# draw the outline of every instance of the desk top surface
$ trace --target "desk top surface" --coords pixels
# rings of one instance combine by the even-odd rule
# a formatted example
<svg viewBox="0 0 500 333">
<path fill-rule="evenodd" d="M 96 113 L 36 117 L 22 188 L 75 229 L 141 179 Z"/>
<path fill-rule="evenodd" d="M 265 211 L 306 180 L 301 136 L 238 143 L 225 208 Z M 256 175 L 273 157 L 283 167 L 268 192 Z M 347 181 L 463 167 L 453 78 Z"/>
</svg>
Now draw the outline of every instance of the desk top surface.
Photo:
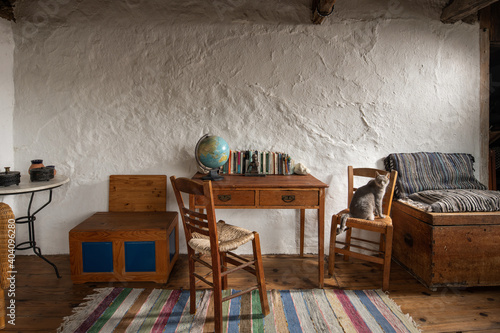
<svg viewBox="0 0 500 333">
<path fill-rule="evenodd" d="M 255 177 L 240 175 L 231 175 L 223 174 L 224 179 L 219 181 L 212 181 L 212 186 L 214 189 L 221 188 L 326 188 L 329 186 L 311 175 L 267 175 L 264 177 Z M 204 175 L 200 173 L 196 173 L 191 179 L 201 179 Z"/>
<path fill-rule="evenodd" d="M 29 175 L 21 175 L 21 181 L 19 185 L 13 185 L 6 187 L 0 187 L 0 196 L 5 195 L 19 194 L 35 192 L 47 190 L 55 188 L 69 182 L 69 178 L 63 175 L 56 174 L 56 176 L 48 181 L 31 182 Z"/>
</svg>

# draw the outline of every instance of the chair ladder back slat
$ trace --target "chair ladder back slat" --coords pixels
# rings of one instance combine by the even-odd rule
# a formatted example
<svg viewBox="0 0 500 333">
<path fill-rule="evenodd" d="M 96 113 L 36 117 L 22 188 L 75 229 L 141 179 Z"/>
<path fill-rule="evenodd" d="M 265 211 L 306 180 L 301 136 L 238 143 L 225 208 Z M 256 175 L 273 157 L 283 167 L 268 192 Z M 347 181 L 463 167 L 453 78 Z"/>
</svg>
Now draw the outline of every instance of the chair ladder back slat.
<svg viewBox="0 0 500 333">
<path fill-rule="evenodd" d="M 184 208 L 184 209 L 183 213 L 190 216 L 192 218 L 196 218 L 200 220 L 207 220 L 207 214 L 195 211 L 192 210 L 188 208 Z"/>
<path fill-rule="evenodd" d="M 202 228 L 208 228 L 208 218 L 206 214 L 205 214 L 194 212 L 186 208 L 183 208 L 183 214 L 188 222 Z"/>
<path fill-rule="evenodd" d="M 203 235 L 208 236 L 210 235 L 208 227 L 208 223 L 204 221 L 200 221 L 195 219 L 190 218 L 189 216 L 185 216 L 185 222 L 186 222 L 185 226 L 191 233 L 195 232 Z"/>
</svg>

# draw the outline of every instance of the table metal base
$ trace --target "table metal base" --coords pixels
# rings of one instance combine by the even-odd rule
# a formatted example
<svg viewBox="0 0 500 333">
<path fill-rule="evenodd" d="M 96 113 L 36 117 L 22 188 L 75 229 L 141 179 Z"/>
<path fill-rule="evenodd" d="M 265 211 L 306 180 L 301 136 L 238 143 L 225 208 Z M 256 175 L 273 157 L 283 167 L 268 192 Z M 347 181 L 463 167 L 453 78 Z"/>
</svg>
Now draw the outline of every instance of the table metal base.
<svg viewBox="0 0 500 333">
<path fill-rule="evenodd" d="M 27 212 L 27 216 L 16 218 L 16 224 L 27 224 L 28 226 L 29 240 L 21 243 L 17 244 L 15 248 L 17 250 L 23 250 L 32 249 L 35 254 L 53 267 L 58 278 L 62 278 L 61 277 L 55 264 L 51 262 L 46 258 L 42 255 L 40 247 L 36 246 L 36 242 L 35 233 L 34 223 L 36 219 L 35 215 L 48 205 L 52 200 L 52 189 L 49 189 L 49 197 L 48 201 L 39 208 L 35 212 L 31 213 L 32 203 L 36 192 L 31 192 L 31 196 Z"/>
</svg>

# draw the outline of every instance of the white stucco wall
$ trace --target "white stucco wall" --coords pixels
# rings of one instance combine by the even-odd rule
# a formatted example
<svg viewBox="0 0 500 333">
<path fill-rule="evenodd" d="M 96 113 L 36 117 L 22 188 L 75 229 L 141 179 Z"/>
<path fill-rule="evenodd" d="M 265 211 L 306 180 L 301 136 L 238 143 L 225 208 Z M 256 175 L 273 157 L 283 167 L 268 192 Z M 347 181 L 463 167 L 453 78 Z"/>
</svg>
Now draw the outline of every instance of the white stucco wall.
<svg viewBox="0 0 500 333">
<path fill-rule="evenodd" d="M 19 21 L 14 27 L 16 51 L 14 68 L 16 97 L 14 117 L 15 165 L 24 172 L 33 158 L 40 158 L 71 178 L 71 182 L 56 191 L 53 202 L 37 219 L 37 240 L 45 254 L 68 253 L 68 231 L 95 212 L 107 210 L 109 174 L 159 174 L 190 176 L 196 171 L 193 153 L 198 137 L 208 132 L 223 136 L 233 149 L 264 149 L 287 152 L 309 167 L 315 176 L 330 185 L 327 195 L 326 229 L 328 233 L 331 215 L 346 205 L 346 166 L 351 165 L 383 168 L 382 159 L 391 152 L 435 151 L 472 153 L 480 162 L 479 111 L 479 65 L 478 26 L 465 24 L 445 25 L 439 21 L 440 10 L 446 1 L 391 1 L 387 2 L 341 1 L 332 16 L 319 26 L 310 24 L 309 0 L 256 1 L 144 0 L 71 2 L 64 0 L 29 3 L 25 0 L 15 3 Z M 263 253 L 298 253 L 298 211 L 219 211 L 219 217 L 261 232 Z M 317 253 L 316 242 L 315 212 L 307 212 L 306 252 Z M 168 210 L 176 210 L 175 200 L 169 184 Z M 186 250 L 181 232 L 181 251 Z"/>
<path fill-rule="evenodd" d="M 14 81 L 13 77 L 14 55 L 14 40 L 10 21 L 0 19 L 0 120 L 0 172 L 4 172 L 4 167 L 11 167 L 12 171 L 16 170 L 14 163 L 13 125 L 14 101 Z M 14 198 L 0 196 L 0 201 L 9 204 L 14 208 Z"/>
</svg>

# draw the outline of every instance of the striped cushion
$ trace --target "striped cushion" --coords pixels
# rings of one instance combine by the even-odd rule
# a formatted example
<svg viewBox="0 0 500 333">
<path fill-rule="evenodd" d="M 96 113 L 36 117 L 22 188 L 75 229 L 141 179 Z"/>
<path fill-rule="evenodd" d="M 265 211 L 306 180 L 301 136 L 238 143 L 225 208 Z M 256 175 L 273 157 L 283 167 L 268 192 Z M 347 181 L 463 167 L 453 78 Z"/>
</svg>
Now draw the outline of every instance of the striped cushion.
<svg viewBox="0 0 500 333">
<path fill-rule="evenodd" d="M 431 212 L 438 212 L 442 213 L 455 212 L 481 212 L 500 211 L 500 193 L 499 191 L 456 189 L 458 190 L 429 190 L 416 193 L 410 195 L 409 199 L 422 202 L 431 205 L 426 209 Z"/>
<path fill-rule="evenodd" d="M 480 189 L 484 190 L 487 188 L 475 178 L 473 166 L 474 160 L 473 156 L 469 154 L 459 153 L 438 153 L 420 152 L 418 153 L 404 153 L 390 154 L 384 161 L 386 170 L 396 170 L 398 173 L 396 184 L 395 194 L 397 198 L 405 198 L 414 193 L 427 190 L 462 189 Z"/>
</svg>

